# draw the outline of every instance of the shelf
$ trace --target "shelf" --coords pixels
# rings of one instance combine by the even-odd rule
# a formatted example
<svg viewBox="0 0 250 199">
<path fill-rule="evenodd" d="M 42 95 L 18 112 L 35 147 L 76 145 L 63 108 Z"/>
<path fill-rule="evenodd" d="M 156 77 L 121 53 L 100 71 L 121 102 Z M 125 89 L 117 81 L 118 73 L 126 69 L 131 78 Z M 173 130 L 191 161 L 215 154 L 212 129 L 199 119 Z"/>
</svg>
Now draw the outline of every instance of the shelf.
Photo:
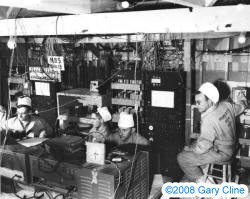
<svg viewBox="0 0 250 199">
<path fill-rule="evenodd" d="M 25 79 L 22 77 L 12 77 L 8 78 L 9 83 L 20 84 L 21 84 L 25 83 Z"/>
<path fill-rule="evenodd" d="M 117 98 L 112 98 L 112 104 L 117 105 L 133 106 L 135 106 L 135 104 L 136 100 L 127 99 Z M 139 101 L 138 106 L 140 106 L 140 102 Z"/>
<path fill-rule="evenodd" d="M 59 115 L 58 118 L 60 120 L 65 120 L 77 122 L 91 124 L 93 124 L 95 120 L 96 119 L 88 118 L 73 116 L 63 115 Z"/>
<path fill-rule="evenodd" d="M 125 90 L 129 90 L 140 91 L 141 89 L 141 85 L 139 84 L 133 84 L 117 83 L 112 83 L 111 85 L 111 89 L 116 89 Z"/>
<path fill-rule="evenodd" d="M 77 88 L 77 89 L 68 90 L 59 92 L 57 93 L 58 109 L 59 109 L 62 104 L 65 104 L 61 102 L 61 98 L 62 96 L 65 100 L 65 103 L 66 103 L 70 102 L 69 101 L 81 103 L 83 106 L 87 106 L 94 105 L 101 107 L 102 106 L 106 106 L 110 105 L 110 96 L 108 95 L 101 95 L 96 92 L 92 92 L 88 90 L 90 89 L 81 88 Z M 72 98 L 69 98 L 67 102 L 66 97 L 73 97 L 75 100 L 72 101 Z M 59 110 L 59 112 L 60 114 L 60 110 Z"/>
<path fill-rule="evenodd" d="M 239 143 L 245 145 L 250 145 L 250 139 L 239 138 Z"/>
</svg>

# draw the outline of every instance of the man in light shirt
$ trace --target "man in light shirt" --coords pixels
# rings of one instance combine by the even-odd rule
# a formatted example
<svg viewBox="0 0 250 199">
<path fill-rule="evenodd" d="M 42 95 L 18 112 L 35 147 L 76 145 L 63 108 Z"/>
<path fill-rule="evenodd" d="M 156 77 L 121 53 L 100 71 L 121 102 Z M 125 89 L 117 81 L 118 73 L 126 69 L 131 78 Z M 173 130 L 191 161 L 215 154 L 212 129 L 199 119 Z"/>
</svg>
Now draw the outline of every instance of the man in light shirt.
<svg viewBox="0 0 250 199">
<path fill-rule="evenodd" d="M 184 173 L 186 178 L 190 181 L 196 182 L 201 180 L 203 173 L 201 167 L 211 163 L 218 163 L 227 161 L 231 159 L 234 154 L 235 150 L 236 135 L 236 124 L 235 117 L 242 113 L 246 107 L 246 99 L 243 93 L 241 93 L 237 96 L 238 100 L 235 104 L 227 100 L 219 102 L 219 93 L 216 87 L 212 83 L 206 82 L 200 86 L 199 90 L 196 95 L 195 99 L 198 109 L 201 114 L 201 133 L 199 137 L 195 143 L 190 146 L 185 146 L 183 151 L 179 153 L 177 159 L 180 166 Z"/>
<path fill-rule="evenodd" d="M 138 133 L 137 134 L 135 127 L 134 129 L 134 124 L 133 115 L 126 112 L 121 112 L 119 117 L 118 124 L 119 129 L 114 133 L 109 136 L 109 141 L 112 142 L 113 142 L 118 145 L 129 144 L 147 145 L 149 145 L 149 141 Z"/>
<path fill-rule="evenodd" d="M 31 101 L 30 97 L 26 96 L 22 96 L 18 98 L 17 103 L 17 116 L 12 118 L 8 119 L 2 127 L 2 130 L 10 131 L 15 138 L 15 136 L 20 137 L 17 135 L 22 134 L 28 137 L 40 137 L 40 138 L 52 136 L 53 131 L 52 129 L 46 121 L 36 116 L 32 115 L 31 110 Z"/>
</svg>

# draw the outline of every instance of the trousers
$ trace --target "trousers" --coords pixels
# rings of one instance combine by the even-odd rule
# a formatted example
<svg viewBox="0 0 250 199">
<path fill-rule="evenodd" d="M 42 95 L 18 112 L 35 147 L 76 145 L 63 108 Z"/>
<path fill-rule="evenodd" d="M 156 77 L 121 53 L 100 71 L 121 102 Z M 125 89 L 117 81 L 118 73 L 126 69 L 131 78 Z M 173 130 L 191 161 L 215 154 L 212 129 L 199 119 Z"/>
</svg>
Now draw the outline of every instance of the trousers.
<svg viewBox="0 0 250 199">
<path fill-rule="evenodd" d="M 195 182 L 200 178 L 203 174 L 201 167 L 211 163 L 218 163 L 227 161 L 231 159 L 231 156 L 224 153 L 212 150 L 210 150 L 207 152 L 202 154 L 198 154 L 193 152 L 187 151 L 182 151 L 182 152 L 178 154 L 177 159 L 178 162 L 180 167 L 185 174 L 185 175 L 190 181 Z"/>
</svg>

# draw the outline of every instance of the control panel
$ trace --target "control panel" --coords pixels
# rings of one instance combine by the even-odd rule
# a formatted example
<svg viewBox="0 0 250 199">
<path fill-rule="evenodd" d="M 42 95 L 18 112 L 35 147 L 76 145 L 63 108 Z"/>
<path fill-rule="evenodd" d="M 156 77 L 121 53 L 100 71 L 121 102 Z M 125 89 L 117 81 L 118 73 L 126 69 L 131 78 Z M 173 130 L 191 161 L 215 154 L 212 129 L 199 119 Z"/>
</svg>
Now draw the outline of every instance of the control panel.
<svg viewBox="0 0 250 199">
<path fill-rule="evenodd" d="M 158 165 L 154 166 L 153 167 L 154 172 L 166 174 L 173 177 L 178 177 L 180 170 L 177 163 L 176 158 L 177 155 L 183 148 L 185 137 L 185 120 L 186 88 L 185 90 L 186 82 L 186 73 L 178 71 L 145 71 L 143 80 L 144 88 L 144 101 L 143 114 L 144 118 L 141 133 L 151 142 L 152 148 L 157 160 Z"/>
</svg>

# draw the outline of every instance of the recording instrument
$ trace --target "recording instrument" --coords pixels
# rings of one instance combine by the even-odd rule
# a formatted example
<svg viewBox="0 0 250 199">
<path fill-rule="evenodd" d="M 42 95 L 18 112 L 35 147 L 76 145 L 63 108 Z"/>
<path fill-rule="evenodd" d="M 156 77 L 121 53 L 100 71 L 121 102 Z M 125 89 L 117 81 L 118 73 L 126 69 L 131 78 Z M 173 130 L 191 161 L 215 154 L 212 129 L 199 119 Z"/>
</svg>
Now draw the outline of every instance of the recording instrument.
<svg viewBox="0 0 250 199">
<path fill-rule="evenodd" d="M 54 159 L 60 160 L 64 160 L 65 158 L 69 158 L 73 156 L 74 154 L 82 149 L 84 144 L 84 140 L 81 137 L 69 135 L 65 135 L 67 136 L 56 137 L 56 138 L 49 139 L 44 142 L 44 144 L 48 152 L 56 158 Z"/>
<path fill-rule="evenodd" d="M 186 84 L 186 73 L 181 71 L 145 71 L 143 79 L 144 87 L 144 108 L 143 106 L 144 114 L 144 121 L 141 133 L 151 141 L 153 150 L 157 155 L 160 154 L 157 161 L 159 162 L 157 172 L 166 172 L 168 176 L 172 176 L 177 173 L 178 165 L 176 161 L 176 156 L 178 152 L 182 150 L 184 144 L 185 134 L 185 116 L 186 92 L 185 88 Z"/>
<path fill-rule="evenodd" d="M 48 156 L 41 158 L 37 155 L 32 155 L 30 158 L 32 183 L 36 186 L 44 186 L 46 189 L 54 187 L 54 190 L 64 192 L 70 188 L 75 191 L 71 194 L 76 198 L 84 198 L 88 199 L 97 198 L 111 198 L 114 194 L 116 199 L 124 198 L 125 192 L 129 185 L 132 160 L 132 157 L 127 157 L 126 161 L 117 164 L 121 174 L 119 179 L 119 172 L 114 164 L 110 164 L 100 165 L 91 163 L 75 161 L 57 163 L 57 161 L 50 156 Z M 148 162 L 148 152 L 139 152 L 134 163 L 134 167 L 130 187 L 127 198 L 132 199 L 136 198 L 141 199 L 147 198 L 149 192 L 148 171 L 149 173 Z M 120 179 L 120 183 L 115 195 L 115 190 Z"/>
<path fill-rule="evenodd" d="M 137 153 L 133 165 L 133 169 L 131 170 L 133 156 L 128 156 L 120 163 L 117 162 L 117 166 L 113 163 L 101 165 L 85 162 L 85 154 L 80 151 L 74 154 L 71 159 L 67 159 L 67 161 L 59 161 L 57 160 L 43 149 L 39 147 L 24 148 L 29 151 L 21 150 L 19 145 L 13 145 L 12 147 L 1 151 L 3 155 L 2 168 L 0 166 L 0 171 L 7 172 L 8 177 L 17 176 L 16 180 L 22 181 L 28 184 L 47 190 L 55 191 L 64 194 L 68 194 L 69 197 L 74 198 L 84 198 L 88 199 L 97 198 L 112 198 L 112 196 L 117 199 L 123 198 L 127 189 L 128 189 L 127 199 L 132 199 L 136 198 L 143 199 L 148 197 L 149 189 L 149 163 L 148 153 L 143 151 Z M 131 176 L 131 171 L 133 172 Z"/>
<path fill-rule="evenodd" d="M 148 173 L 149 173 L 148 162 L 149 161 L 147 152 L 139 152 L 135 160 L 131 176 L 131 165 L 132 157 L 128 158 L 128 160 L 117 164 L 121 174 L 119 179 L 119 173 L 114 163 L 102 165 L 91 164 L 85 163 L 81 169 L 77 170 L 76 175 L 78 194 L 78 198 L 84 198 L 88 199 L 97 198 L 112 198 L 113 195 L 115 199 L 125 198 L 125 193 L 129 185 L 128 195 L 127 193 L 127 199 L 143 199 L 148 197 L 149 190 Z M 116 188 L 117 188 L 116 194 L 115 193 Z"/>
<path fill-rule="evenodd" d="M 105 144 L 103 143 L 87 142 L 86 143 L 86 150 L 87 148 L 86 155 L 86 161 L 89 163 L 91 163 L 103 165 L 105 164 Z"/>
<path fill-rule="evenodd" d="M 29 158 L 29 154 L 38 151 L 34 148 L 27 148 L 23 146 L 19 145 L 5 145 L 5 149 L 0 149 L 0 154 L 2 157 L 0 170 L 1 176 L 3 173 L 5 177 L 12 178 L 15 180 L 20 181 L 27 183 L 31 183 L 30 171 Z"/>
</svg>

